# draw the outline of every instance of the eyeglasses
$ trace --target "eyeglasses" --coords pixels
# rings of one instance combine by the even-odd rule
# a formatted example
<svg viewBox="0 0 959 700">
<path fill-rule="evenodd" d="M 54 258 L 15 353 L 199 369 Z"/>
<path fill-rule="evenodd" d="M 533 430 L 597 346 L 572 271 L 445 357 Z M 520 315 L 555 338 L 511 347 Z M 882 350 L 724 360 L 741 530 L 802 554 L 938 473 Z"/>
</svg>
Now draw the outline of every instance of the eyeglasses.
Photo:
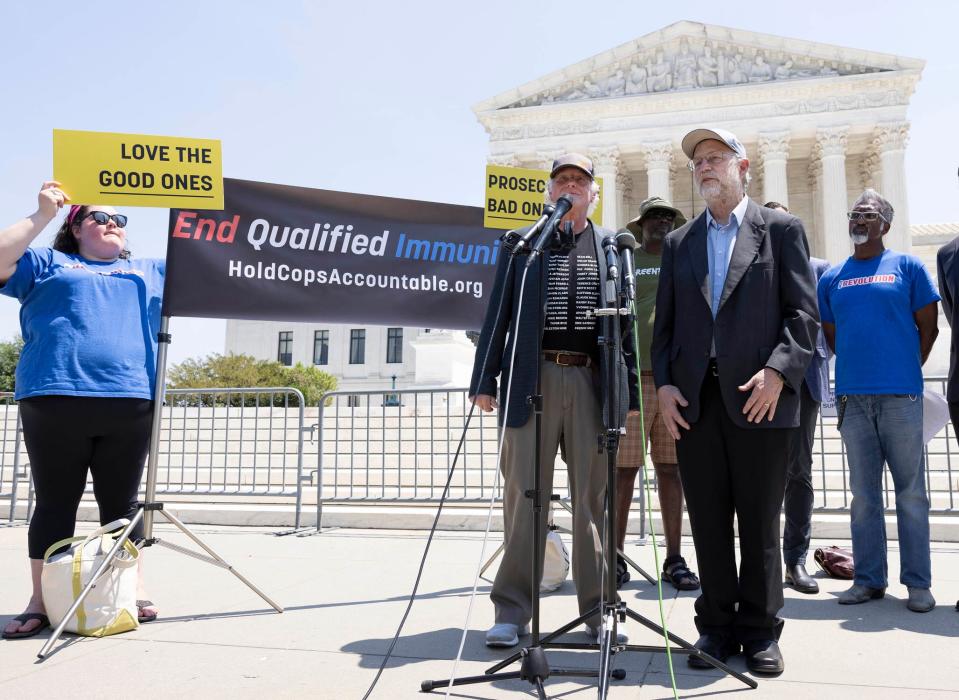
<svg viewBox="0 0 959 700">
<path fill-rule="evenodd" d="M 865 212 L 849 211 L 847 214 L 847 218 L 851 221 L 859 221 L 874 222 L 878 220 L 886 220 L 879 212 Z"/>
<path fill-rule="evenodd" d="M 117 214 L 110 215 L 102 211 L 93 211 L 87 213 L 80 221 L 89 217 L 92 217 L 97 224 L 105 225 L 112 219 L 118 228 L 124 228 L 128 221 L 127 215 Z"/>
<path fill-rule="evenodd" d="M 735 156 L 736 154 L 732 152 L 723 152 L 725 153 L 720 153 L 698 158 L 688 161 L 687 166 L 690 171 L 694 171 L 702 168 L 702 166 L 706 163 L 715 168 L 721 165 L 727 158 Z"/>
</svg>

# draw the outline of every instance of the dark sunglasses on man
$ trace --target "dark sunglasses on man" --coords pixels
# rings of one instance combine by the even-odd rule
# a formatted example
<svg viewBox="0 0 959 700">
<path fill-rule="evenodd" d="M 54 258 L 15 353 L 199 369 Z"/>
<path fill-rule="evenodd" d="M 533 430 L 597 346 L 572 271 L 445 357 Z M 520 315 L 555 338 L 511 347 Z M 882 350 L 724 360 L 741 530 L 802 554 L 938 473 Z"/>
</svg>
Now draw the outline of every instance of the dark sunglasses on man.
<svg viewBox="0 0 959 700">
<path fill-rule="evenodd" d="M 90 211 L 82 218 L 85 219 L 91 216 L 97 224 L 105 225 L 112 219 L 118 228 L 124 228 L 128 221 L 128 216 L 121 214 L 116 214 L 110 215 L 102 211 Z"/>
</svg>

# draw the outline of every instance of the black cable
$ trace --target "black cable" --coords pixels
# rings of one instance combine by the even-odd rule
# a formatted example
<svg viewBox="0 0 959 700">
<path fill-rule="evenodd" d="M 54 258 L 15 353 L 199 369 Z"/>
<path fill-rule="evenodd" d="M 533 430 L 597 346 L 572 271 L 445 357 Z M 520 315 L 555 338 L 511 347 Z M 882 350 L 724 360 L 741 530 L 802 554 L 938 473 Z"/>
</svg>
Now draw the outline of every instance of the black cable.
<svg viewBox="0 0 959 700">
<path fill-rule="evenodd" d="M 416 597 L 430 547 L 444 506 L 448 495 L 450 486 L 472 417 L 476 408 L 475 402 L 470 408 L 444 488 L 434 520 L 431 527 L 408 603 L 395 634 L 371 684 L 362 699 L 367 700 L 370 696 L 379 680 L 394 650 Z M 496 313 L 493 328 L 497 326 L 502 312 L 505 295 L 501 293 Z M 482 372 L 485 373 L 492 343 L 492 333 L 486 348 L 482 365 Z M 511 256 L 508 262 L 504 282 L 508 278 L 514 258 Z"/>
</svg>

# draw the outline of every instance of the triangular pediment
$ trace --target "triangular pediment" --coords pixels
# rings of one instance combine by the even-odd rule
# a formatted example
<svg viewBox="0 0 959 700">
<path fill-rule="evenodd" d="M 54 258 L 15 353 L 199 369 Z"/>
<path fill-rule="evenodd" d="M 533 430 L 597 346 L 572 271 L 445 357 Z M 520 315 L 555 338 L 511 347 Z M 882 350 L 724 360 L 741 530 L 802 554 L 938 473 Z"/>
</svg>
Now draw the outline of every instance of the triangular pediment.
<svg viewBox="0 0 959 700">
<path fill-rule="evenodd" d="M 922 60 L 686 21 L 681 21 L 496 96 L 475 106 L 475 113 L 556 104 L 569 104 L 592 100 L 639 97 L 679 91 L 720 89 L 745 85 L 778 84 L 788 81 L 835 78 L 893 71 L 921 71 L 924 65 Z"/>
</svg>

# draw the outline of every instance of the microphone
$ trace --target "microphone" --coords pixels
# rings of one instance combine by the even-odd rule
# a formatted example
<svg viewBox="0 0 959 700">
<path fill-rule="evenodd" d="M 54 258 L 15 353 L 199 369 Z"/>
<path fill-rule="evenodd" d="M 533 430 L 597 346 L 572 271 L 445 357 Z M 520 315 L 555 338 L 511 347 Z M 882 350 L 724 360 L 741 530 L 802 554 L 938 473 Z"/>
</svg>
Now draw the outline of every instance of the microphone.
<svg viewBox="0 0 959 700">
<path fill-rule="evenodd" d="M 620 263 L 616 238 L 612 236 L 608 236 L 601 241 L 603 249 L 606 256 L 608 272 L 607 273 L 607 279 L 616 280 L 619 276 L 619 263 Z"/>
<path fill-rule="evenodd" d="M 573 205 L 572 199 L 567 195 L 561 195 L 555 203 L 553 212 L 546 222 L 543 228 L 543 232 L 537 240 L 532 249 L 525 267 L 530 267 L 538 255 L 540 255 L 549 242 L 559 221 L 569 212 Z"/>
<path fill-rule="evenodd" d="M 602 245 L 606 258 L 607 271 L 606 288 L 606 302 L 607 306 L 611 305 L 618 308 L 619 304 L 618 292 L 619 272 L 619 259 L 616 240 L 613 236 L 608 236 L 602 240 Z"/>
<path fill-rule="evenodd" d="M 512 245 L 512 254 L 519 255 L 523 253 L 524 249 L 528 247 L 533 239 L 541 232 L 549 219 L 553 214 L 556 208 L 551 204 L 546 204 L 543 208 L 543 214 L 524 234 L 519 235 L 517 230 L 511 231 L 505 236 L 509 237 L 514 235 L 519 236 Z"/>
<path fill-rule="evenodd" d="M 626 284 L 626 305 L 630 308 L 635 298 L 635 283 L 633 251 L 639 246 L 634 236 L 629 231 L 622 231 L 616 237 L 616 241 L 619 251 L 621 264 L 623 271 L 623 278 Z"/>
</svg>

